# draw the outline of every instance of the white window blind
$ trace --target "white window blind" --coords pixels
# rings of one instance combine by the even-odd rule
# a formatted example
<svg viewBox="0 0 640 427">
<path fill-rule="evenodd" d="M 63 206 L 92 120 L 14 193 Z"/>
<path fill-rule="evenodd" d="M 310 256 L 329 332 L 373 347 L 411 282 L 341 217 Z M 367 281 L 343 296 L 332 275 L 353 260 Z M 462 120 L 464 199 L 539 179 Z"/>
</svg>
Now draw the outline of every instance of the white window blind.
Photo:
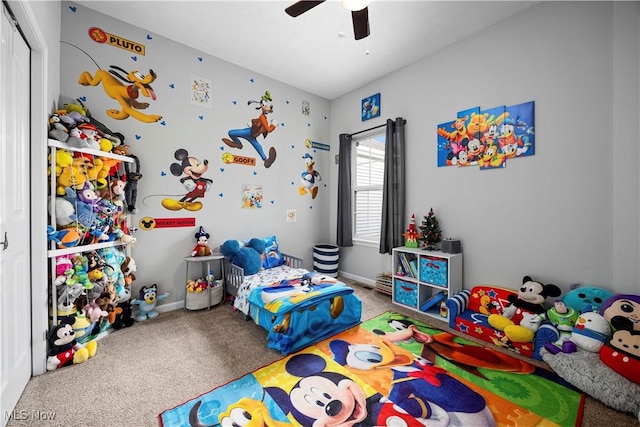
<svg viewBox="0 0 640 427">
<path fill-rule="evenodd" d="M 354 183 L 353 187 L 354 225 L 354 240 L 362 240 L 378 244 L 380 235 L 383 191 L 384 168 L 385 134 L 384 130 L 360 139 L 355 140 L 356 147 Z"/>
</svg>

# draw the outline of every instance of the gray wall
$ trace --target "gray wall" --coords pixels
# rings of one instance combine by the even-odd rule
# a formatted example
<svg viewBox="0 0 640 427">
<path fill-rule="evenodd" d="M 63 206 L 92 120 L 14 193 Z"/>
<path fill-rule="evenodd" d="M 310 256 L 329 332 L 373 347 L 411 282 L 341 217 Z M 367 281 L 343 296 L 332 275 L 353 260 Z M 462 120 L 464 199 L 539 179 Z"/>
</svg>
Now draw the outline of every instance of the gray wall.
<svg viewBox="0 0 640 427">
<path fill-rule="evenodd" d="M 140 212 L 130 219 L 134 227 L 141 218 L 196 218 L 196 227 L 165 228 L 137 232 L 138 241 L 132 253 L 138 268 L 133 286 L 134 295 L 142 285 L 157 283 L 161 292 L 171 292 L 170 296 L 163 304 L 179 303 L 185 295 L 185 256 L 189 255 L 196 242 L 194 235 L 200 225 L 211 235 L 209 242 L 213 249 L 228 239 L 247 239 L 275 234 L 279 238 L 282 250 L 305 258 L 307 268 L 311 268 L 312 244 L 327 240 L 329 225 L 329 168 L 336 146 L 329 151 L 307 149 L 304 144 L 305 139 L 329 144 L 329 101 L 263 76 L 256 70 L 248 70 L 202 53 L 197 46 L 185 46 L 73 3 L 62 2 L 62 40 L 77 47 L 61 44 L 60 106 L 79 97 L 86 97 L 85 103 L 94 117 L 112 129 L 123 133 L 133 153 L 140 158 L 143 177 L 138 186 L 137 206 Z M 162 115 L 164 123 L 143 123 L 135 119 L 115 120 L 106 115 L 105 110 L 120 107 L 106 96 L 102 86 L 80 86 L 77 81 L 83 70 L 94 74 L 97 69 L 88 54 L 104 69 L 116 64 L 128 71 L 134 69 L 146 74 L 153 68 L 158 77 L 152 85 L 157 96 L 144 113 Z M 247 105 L 248 100 L 260 100 L 266 89 L 271 92 L 275 112 L 268 118 L 275 118 L 281 125 L 262 142 L 266 152 L 271 145 L 277 149 L 277 160 L 268 170 L 256 152 L 247 142 L 242 150 L 228 148 L 221 140 L 230 129 L 243 128 L 250 119 L 259 116 L 254 104 Z M 178 177 L 171 174 L 170 165 L 175 162 L 174 153 L 179 148 L 186 148 L 190 155 L 209 162 L 209 169 L 203 177 L 213 180 L 212 187 L 200 201 L 205 205 L 198 212 L 166 210 L 160 203 L 164 197 L 181 198 L 186 192 Z M 146 53 L 143 57 L 119 48 L 94 42 L 88 36 L 89 27 L 98 27 L 109 33 L 145 45 Z M 306 169 L 303 157 L 305 153 L 311 154 L 316 162 L 315 169 L 323 176 L 317 198 L 298 194 L 301 172 Z M 190 83 L 193 76 L 211 81 L 211 108 L 193 105 L 190 100 Z M 241 209 L 241 187 L 244 183 L 263 186 L 263 208 L 254 210 Z M 222 152 L 257 158 L 257 165 L 253 167 L 222 163 Z M 287 209 L 296 209 L 297 222 L 287 222 Z M 302 115 L 302 100 L 310 101 L 310 116 Z M 197 278 L 201 273 L 192 268 L 189 273 Z"/>
<path fill-rule="evenodd" d="M 384 118 L 401 116 L 407 119 L 409 197 L 406 214 L 415 213 L 418 220 L 433 206 L 446 236 L 461 238 L 464 247 L 464 287 L 484 282 L 514 288 L 525 274 L 564 287 L 576 282 L 606 287 L 619 292 L 639 292 L 640 196 L 638 166 L 639 68 L 638 2 L 543 2 L 516 16 L 332 102 L 305 93 L 260 75 L 258 70 L 246 70 L 152 34 L 152 41 L 145 41 L 148 32 L 78 6 L 76 14 L 67 13 L 68 3 L 62 3 L 62 40 L 74 40 L 103 66 L 133 67 L 129 54 L 116 48 L 98 50 L 85 35 L 89 25 L 147 44 L 148 54 L 134 65 L 145 73 L 150 67 L 159 74 L 154 87 L 158 96 L 148 112 L 162 112 L 169 125 L 145 124 L 132 120 L 114 121 L 103 114 L 112 105 L 98 87 L 80 87 L 76 81 L 81 70 L 93 71 L 95 65 L 77 50 L 62 46 L 61 96 L 70 99 L 84 95 L 94 116 L 125 135 L 142 162 L 144 178 L 140 183 L 138 201 L 141 213 L 135 218 L 192 216 L 211 233 L 213 246 L 229 239 L 276 233 L 287 251 L 306 257 L 306 268 L 311 268 L 311 246 L 318 241 L 335 241 L 335 198 L 337 135 L 381 124 Z M 477 168 L 436 168 L 435 127 L 466 108 L 516 104 L 532 100 L 536 103 L 536 156 L 509 161 L 505 170 L 481 171 Z M 275 118 L 286 123 L 266 139 L 278 149 L 278 160 L 271 170 L 256 167 L 257 176 L 239 166 L 221 171 L 221 139 L 229 129 L 241 127 L 252 114 L 245 101 L 259 97 L 267 88 L 274 95 Z M 183 299 L 184 264 L 182 260 L 194 243 L 192 228 L 179 228 L 139 232 L 134 254 L 139 267 L 137 286 L 155 282 L 172 294 L 168 303 Z M 177 177 L 162 177 L 178 147 L 213 162 L 207 176 L 215 182 L 204 201 L 205 207 L 195 214 L 167 212 L 152 196 L 144 207 L 141 200 L 149 194 L 178 194 Z M 390 269 L 390 256 L 379 255 L 376 248 L 356 247 L 341 250 L 341 272 L 371 283 L 378 272 Z M 323 178 L 319 196 L 314 202 L 297 194 L 298 177 L 303 168 L 301 145 L 306 138 L 333 145 L 331 152 L 313 152 Z M 210 111 L 189 105 L 188 99 L 169 90 L 168 83 L 188 80 L 192 74 L 213 80 L 215 103 Z M 239 185 L 253 183 L 264 186 L 266 204 L 260 212 L 239 209 Z M 360 99 L 377 92 L 382 93 L 382 118 L 360 122 Z M 312 115 L 308 118 L 299 113 L 302 98 L 311 102 Z M 285 221 L 286 209 L 297 209 L 298 222 L 292 224 Z M 212 119 L 202 123 L 192 118 L 200 114 Z M 246 147 L 243 151 L 224 150 L 255 157 Z M 238 101 L 235 110 L 229 106 L 231 98 Z M 194 63 L 195 56 L 204 56 L 203 63 Z"/>
<path fill-rule="evenodd" d="M 514 289 L 526 274 L 546 283 L 556 283 L 565 290 L 572 282 L 600 286 L 619 292 L 640 293 L 639 168 L 639 7 L 637 2 L 543 2 L 507 20 L 331 102 L 331 135 L 335 142 L 341 132 L 355 132 L 399 116 L 407 119 L 407 222 L 412 212 L 419 222 L 432 206 L 440 221 L 444 235 L 461 239 L 464 253 L 464 288 L 485 282 Z M 482 171 L 477 168 L 436 167 L 436 126 L 453 119 L 458 111 L 478 106 L 482 109 L 514 104 L 535 100 L 536 155 L 507 161 L 506 169 Z M 345 275 L 372 282 L 378 272 L 391 270 L 390 256 L 378 254 L 377 248 L 357 246 L 341 250 L 341 270 Z M 360 100 L 380 91 L 382 118 L 361 123 L 359 113 Z M 332 187 L 331 230 L 335 229 L 336 189 Z M 332 180 L 337 180 L 337 167 L 332 167 Z"/>
</svg>

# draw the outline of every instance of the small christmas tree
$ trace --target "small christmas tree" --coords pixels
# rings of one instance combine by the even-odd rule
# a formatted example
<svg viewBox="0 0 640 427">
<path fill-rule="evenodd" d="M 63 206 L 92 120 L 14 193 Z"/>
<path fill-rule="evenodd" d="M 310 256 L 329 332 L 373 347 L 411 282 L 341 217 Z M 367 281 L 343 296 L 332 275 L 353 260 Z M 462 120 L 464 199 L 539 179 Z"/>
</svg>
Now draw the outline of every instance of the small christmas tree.
<svg viewBox="0 0 640 427">
<path fill-rule="evenodd" d="M 423 242 L 425 249 L 430 250 L 437 250 L 439 249 L 438 245 L 441 241 L 441 232 L 438 220 L 434 213 L 433 208 L 431 208 L 427 216 L 425 216 L 420 227 L 422 232 L 422 236 L 421 241 Z"/>
</svg>

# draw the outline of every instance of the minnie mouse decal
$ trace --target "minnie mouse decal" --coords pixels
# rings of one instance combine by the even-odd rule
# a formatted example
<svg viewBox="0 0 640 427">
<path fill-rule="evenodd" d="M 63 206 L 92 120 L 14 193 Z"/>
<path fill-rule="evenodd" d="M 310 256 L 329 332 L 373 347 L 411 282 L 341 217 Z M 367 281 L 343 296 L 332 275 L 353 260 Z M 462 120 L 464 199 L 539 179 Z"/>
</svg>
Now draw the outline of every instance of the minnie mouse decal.
<svg viewBox="0 0 640 427">
<path fill-rule="evenodd" d="M 208 162 L 205 158 L 202 162 L 195 157 L 190 157 L 188 151 L 184 149 L 179 149 L 175 151 L 174 156 L 180 163 L 172 163 L 170 166 L 171 173 L 175 176 L 186 175 L 179 180 L 184 186 L 187 192 L 179 201 L 171 198 L 166 198 L 162 200 L 162 206 L 170 210 L 177 211 L 183 209 L 191 211 L 197 211 L 201 209 L 203 205 L 201 202 L 195 200 L 203 197 L 210 187 L 213 181 L 202 177 L 208 170 Z"/>
</svg>

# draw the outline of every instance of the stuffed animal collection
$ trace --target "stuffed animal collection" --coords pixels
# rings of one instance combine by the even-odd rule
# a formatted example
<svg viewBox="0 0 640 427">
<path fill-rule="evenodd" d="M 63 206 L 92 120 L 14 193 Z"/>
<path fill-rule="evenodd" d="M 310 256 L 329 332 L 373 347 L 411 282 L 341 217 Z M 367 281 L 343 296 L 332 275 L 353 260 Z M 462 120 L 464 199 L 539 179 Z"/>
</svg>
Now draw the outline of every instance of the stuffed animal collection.
<svg viewBox="0 0 640 427">
<path fill-rule="evenodd" d="M 128 205 L 126 201 L 127 176 L 123 172 L 123 162 L 116 156 L 105 154 L 110 153 L 122 156 L 131 156 L 121 134 L 116 134 L 92 118 L 88 110 L 78 100 L 78 104 L 66 104 L 64 109 L 56 111 L 50 118 L 49 137 L 61 142 L 50 154 L 50 162 L 56 166 L 49 169 L 49 178 L 55 185 L 48 205 L 55 213 L 51 220 L 56 222 L 47 227 L 47 238 L 59 248 L 68 248 L 79 246 L 76 254 L 57 257 L 53 281 L 57 292 L 57 312 L 61 319 L 68 318 L 78 344 L 84 344 L 111 326 L 115 329 L 132 325 L 133 321 L 130 299 L 132 282 L 135 278 L 136 263 L 130 257 L 126 257 L 120 245 L 82 252 L 82 246 L 91 244 L 115 241 L 125 244 L 136 243 L 132 231 L 128 228 L 126 216 Z M 65 326 L 62 321 L 50 331 L 57 333 Z M 59 351 L 59 345 L 50 341 L 50 351 Z M 104 156 L 88 153 L 88 149 L 104 152 Z"/>
<path fill-rule="evenodd" d="M 96 243 L 120 239 L 125 244 L 136 242 L 130 234 L 125 215 L 127 210 L 132 211 L 130 204 L 126 202 L 127 176 L 121 161 L 113 157 L 95 155 L 59 148 L 50 155 L 50 161 L 55 160 L 55 169 L 49 171 L 50 179 L 55 179 L 56 191 L 55 200 L 48 205 L 55 208 L 55 227 L 48 237 L 57 243 L 59 248 Z M 51 115 L 49 136 L 72 148 L 90 148 L 94 150 L 112 153 L 121 152 L 118 147 L 122 146 L 124 138 L 120 135 L 113 137 L 114 133 L 91 118 L 87 109 L 81 104 L 66 104 L 66 109 L 57 111 Z M 67 229 L 74 230 L 78 235 L 77 239 L 64 239 L 60 232 Z M 127 156 L 133 157 L 139 169 L 139 160 L 127 151 Z M 132 174 L 136 181 L 141 178 L 139 171 Z M 129 187 L 129 195 L 133 195 L 133 190 Z"/>
<path fill-rule="evenodd" d="M 591 352 L 598 352 L 603 343 L 609 338 L 611 331 L 607 323 L 598 312 L 603 303 L 613 295 L 609 290 L 596 286 L 581 286 L 577 284 L 572 284 L 569 290 L 559 301 L 564 304 L 569 314 L 564 326 L 560 326 L 550 318 L 548 319 L 558 332 L 558 339 L 554 342 L 550 341 L 543 344 L 545 349 L 551 354 L 564 353 L 572 353 L 580 349 Z"/>
<path fill-rule="evenodd" d="M 614 294 L 607 290 L 595 286 L 579 287 L 573 284 L 571 290 L 562 299 L 566 306 L 579 313 L 569 337 L 554 343 L 548 342 L 543 346 L 550 354 L 556 354 L 560 352 L 571 353 L 581 350 L 598 354 L 603 364 L 630 381 L 640 384 L 640 295 L 630 294 Z"/>
<path fill-rule="evenodd" d="M 56 264 L 54 284 L 57 290 L 57 307 L 59 316 L 67 315 L 75 318 L 74 329 L 79 340 L 84 334 L 92 335 L 96 334 L 108 328 L 116 320 L 116 310 L 119 304 L 129 300 L 131 293 L 130 289 L 135 263 L 131 257 L 126 257 L 120 247 L 108 247 L 89 252 L 66 255 L 56 257 Z"/>
</svg>

